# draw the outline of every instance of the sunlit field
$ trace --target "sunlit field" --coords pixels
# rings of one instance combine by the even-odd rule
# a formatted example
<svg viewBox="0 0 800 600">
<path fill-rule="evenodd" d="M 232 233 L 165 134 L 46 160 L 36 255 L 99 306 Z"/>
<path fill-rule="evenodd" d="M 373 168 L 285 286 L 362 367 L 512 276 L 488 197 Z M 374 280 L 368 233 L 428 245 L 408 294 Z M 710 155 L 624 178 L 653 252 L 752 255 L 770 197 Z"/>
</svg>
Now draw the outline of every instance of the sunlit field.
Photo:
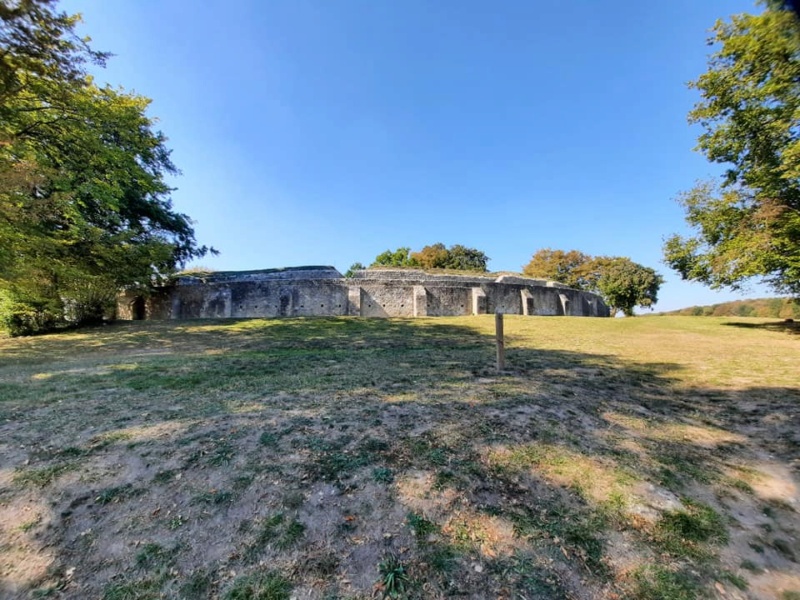
<svg viewBox="0 0 800 600">
<path fill-rule="evenodd" d="M 139 599 L 437 598 L 578 599 L 800 598 L 800 334 L 775 320 L 660 317 L 613 319 L 505 316 L 507 371 L 495 372 L 493 315 L 476 317 L 413 319 L 313 319 L 121 323 L 91 330 L 28 338 L 0 338 L 0 597 Z"/>
</svg>

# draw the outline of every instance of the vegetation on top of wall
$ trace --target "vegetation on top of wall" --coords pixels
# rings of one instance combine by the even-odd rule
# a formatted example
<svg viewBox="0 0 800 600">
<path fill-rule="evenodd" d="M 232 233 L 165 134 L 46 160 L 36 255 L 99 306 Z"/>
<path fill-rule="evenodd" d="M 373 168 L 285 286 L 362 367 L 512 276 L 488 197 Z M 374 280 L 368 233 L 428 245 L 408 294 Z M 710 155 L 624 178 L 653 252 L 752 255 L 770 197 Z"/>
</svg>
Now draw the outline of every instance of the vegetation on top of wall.
<svg viewBox="0 0 800 600">
<path fill-rule="evenodd" d="M 216 273 L 217 271 L 208 267 L 199 265 L 193 267 L 182 270 L 176 273 L 174 277 L 187 277 L 189 276 L 202 277 L 210 275 Z"/>
<path fill-rule="evenodd" d="M 352 278 L 356 271 L 364 270 L 366 268 L 363 264 L 359 262 L 354 262 L 348 269 L 344 274 L 344 278 Z"/>
<path fill-rule="evenodd" d="M 447 247 L 440 242 L 423 247 L 420 251 L 412 252 L 409 247 L 401 247 L 394 251 L 388 249 L 376 257 L 371 266 L 398 267 L 416 267 L 424 269 L 448 269 L 452 270 L 486 272 L 489 258 L 483 251 L 458 244 Z"/>
</svg>

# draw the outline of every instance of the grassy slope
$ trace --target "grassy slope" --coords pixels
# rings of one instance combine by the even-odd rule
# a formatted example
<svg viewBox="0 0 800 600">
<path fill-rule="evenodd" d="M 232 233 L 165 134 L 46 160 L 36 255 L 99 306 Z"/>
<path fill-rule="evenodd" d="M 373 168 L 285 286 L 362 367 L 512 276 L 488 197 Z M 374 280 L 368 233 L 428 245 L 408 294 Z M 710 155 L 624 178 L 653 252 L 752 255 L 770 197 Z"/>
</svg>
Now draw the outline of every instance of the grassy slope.
<svg viewBox="0 0 800 600">
<path fill-rule="evenodd" d="M 800 589 L 798 569 L 800 423 L 800 337 L 750 319 L 599 319 L 506 317 L 508 373 L 493 373 L 493 316 L 404 320 L 319 319 L 128 323 L 84 332 L 0 341 L 0 597 L 25 597 L 33 589 L 58 597 L 147 598 L 360 598 L 403 589 L 409 598 L 690 598 L 724 589 L 728 597 L 773 597 Z"/>
<path fill-rule="evenodd" d="M 794 319 L 800 319 L 800 303 L 794 301 L 790 298 L 769 298 L 742 300 L 733 301 L 711 305 L 701 306 L 693 306 L 659 314 L 687 316 L 710 316 L 721 317 L 725 316 Z"/>
</svg>

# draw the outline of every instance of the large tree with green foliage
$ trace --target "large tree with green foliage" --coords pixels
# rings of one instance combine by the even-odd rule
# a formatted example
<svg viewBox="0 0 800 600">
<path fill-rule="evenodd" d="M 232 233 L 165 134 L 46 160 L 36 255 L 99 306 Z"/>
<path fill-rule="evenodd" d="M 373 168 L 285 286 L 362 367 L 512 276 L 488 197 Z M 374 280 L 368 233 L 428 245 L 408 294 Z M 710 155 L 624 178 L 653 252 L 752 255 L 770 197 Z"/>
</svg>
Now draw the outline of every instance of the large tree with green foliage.
<svg viewBox="0 0 800 600">
<path fill-rule="evenodd" d="M 73 31 L 78 18 L 58 11 L 51 0 L 23 0 L 11 8 L 0 2 L 0 195 L 0 316 L 15 333 L 45 329 L 66 319 L 79 323 L 97 321 L 112 304 L 119 287 L 137 285 L 145 288 L 195 257 L 202 256 L 209 249 L 197 246 L 189 217 L 173 211 L 165 176 L 176 173 L 164 135 L 154 129 L 154 122 L 146 113 L 149 99 L 107 87 L 97 87 L 84 70 L 87 64 L 104 62 L 105 55 L 92 51 Z"/>
<path fill-rule="evenodd" d="M 589 279 L 591 283 L 590 288 L 601 296 L 609 307 L 613 317 L 619 310 L 626 316 L 633 316 L 635 307 L 646 308 L 652 308 L 657 301 L 657 295 L 664 279 L 653 269 L 634 262 L 627 257 L 596 257 L 589 266 L 593 274 Z"/>
<path fill-rule="evenodd" d="M 402 267 L 416 267 L 424 269 L 447 269 L 467 271 L 475 271 L 486 272 L 489 257 L 482 251 L 459 244 L 454 245 L 448 248 L 440 242 L 423 247 L 419 252 L 411 252 L 409 247 L 401 247 L 394 251 L 387 250 L 377 256 L 371 266 Z"/>
<path fill-rule="evenodd" d="M 650 308 L 657 302 L 657 295 L 664 279 L 654 270 L 634 262 L 626 257 L 594 257 L 576 250 L 565 251 L 546 248 L 535 252 L 528 264 L 523 267 L 523 273 L 529 277 L 542 278 L 561 283 L 577 289 L 595 292 L 601 296 L 614 314 L 621 310 L 626 316 L 633 316 L 635 307 Z"/>
<path fill-rule="evenodd" d="M 593 257 L 576 250 L 566 251 L 548 248 L 543 248 L 533 254 L 530 261 L 523 268 L 523 272 L 526 276 L 559 282 L 577 289 L 586 289 L 590 287 L 587 278 L 591 273 L 588 267 Z"/>
<path fill-rule="evenodd" d="M 417 266 L 416 262 L 410 257 L 410 248 L 406 247 L 401 247 L 394 251 L 388 249 L 377 256 L 371 266 L 396 267 L 410 267 Z"/>
<path fill-rule="evenodd" d="M 709 60 L 709 68 L 691 86 L 700 92 L 701 98 L 689 115 L 690 122 L 704 128 L 697 147 L 711 161 L 728 167 L 720 183 L 701 183 L 679 198 L 685 209 L 687 222 L 697 231 L 692 237 L 671 236 L 664 244 L 665 262 L 680 273 L 684 279 L 702 282 L 715 288 L 726 287 L 736 289 L 753 278 L 762 278 L 778 291 L 800 295 L 800 121 L 800 22 L 794 13 L 784 9 L 782 2 L 763 2 L 765 10 L 759 15 L 741 14 L 715 24 L 712 40 L 716 47 Z"/>
</svg>

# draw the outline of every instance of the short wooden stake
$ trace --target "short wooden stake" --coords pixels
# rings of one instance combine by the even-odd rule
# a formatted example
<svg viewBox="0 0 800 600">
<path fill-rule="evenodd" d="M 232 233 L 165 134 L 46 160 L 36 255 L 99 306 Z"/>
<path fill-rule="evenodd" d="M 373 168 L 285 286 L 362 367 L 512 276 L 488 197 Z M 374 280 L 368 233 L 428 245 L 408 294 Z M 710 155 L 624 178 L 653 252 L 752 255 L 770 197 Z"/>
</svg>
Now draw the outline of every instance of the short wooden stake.
<svg viewBox="0 0 800 600">
<path fill-rule="evenodd" d="M 503 313 L 498 311 L 495 315 L 496 341 L 497 351 L 497 372 L 500 373 L 504 370 L 505 366 L 504 336 L 503 323 Z"/>
</svg>

